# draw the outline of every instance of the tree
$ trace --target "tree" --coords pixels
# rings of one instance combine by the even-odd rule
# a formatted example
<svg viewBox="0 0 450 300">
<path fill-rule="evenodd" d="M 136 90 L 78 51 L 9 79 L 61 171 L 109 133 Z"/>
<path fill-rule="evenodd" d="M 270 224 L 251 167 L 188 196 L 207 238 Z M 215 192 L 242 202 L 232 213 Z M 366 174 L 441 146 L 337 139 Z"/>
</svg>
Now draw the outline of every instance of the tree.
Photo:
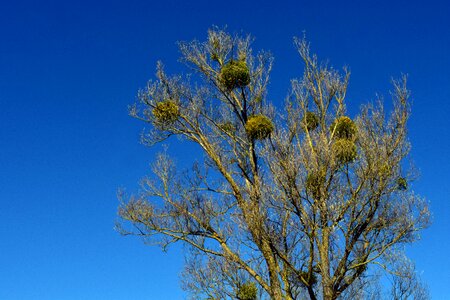
<svg viewBox="0 0 450 300">
<path fill-rule="evenodd" d="M 128 197 L 121 193 L 120 222 L 119 228 L 122 233 L 138 235 L 165 248 L 176 241 L 186 244 L 187 262 L 182 284 L 197 298 L 222 299 L 256 298 L 287 299 L 367 299 L 380 272 L 405 280 L 415 276 L 392 264 L 392 258 L 404 252 L 404 246 L 417 240 L 419 231 L 428 225 L 430 215 L 425 201 L 411 190 L 409 184 L 415 177 L 414 169 L 405 167 L 410 147 L 407 137 L 407 121 L 410 113 L 409 96 L 405 77 L 393 82 L 392 111 L 387 117 L 381 101 L 363 106 L 358 116 L 348 117 L 345 97 L 350 74 L 346 68 L 341 73 L 326 64 L 319 63 L 305 39 L 295 39 L 295 45 L 304 64 L 303 78 L 292 80 L 291 90 L 282 109 L 267 101 L 267 89 L 273 60 L 269 52 L 252 53 L 250 37 L 233 36 L 218 28 L 209 31 L 206 42 L 180 43 L 182 61 L 195 71 L 191 76 L 168 76 L 159 62 L 157 69 L 157 81 L 150 81 L 146 89 L 139 92 L 139 102 L 129 108 L 131 116 L 153 125 L 152 129 L 142 135 L 142 141 L 150 146 L 164 141 L 173 135 L 195 144 L 204 154 L 204 162 L 195 162 L 188 172 L 180 172 L 166 152 L 160 153 L 153 167 L 154 176 L 143 179 L 141 193 Z M 418 285 L 395 281 L 395 285 L 406 288 Z"/>
</svg>

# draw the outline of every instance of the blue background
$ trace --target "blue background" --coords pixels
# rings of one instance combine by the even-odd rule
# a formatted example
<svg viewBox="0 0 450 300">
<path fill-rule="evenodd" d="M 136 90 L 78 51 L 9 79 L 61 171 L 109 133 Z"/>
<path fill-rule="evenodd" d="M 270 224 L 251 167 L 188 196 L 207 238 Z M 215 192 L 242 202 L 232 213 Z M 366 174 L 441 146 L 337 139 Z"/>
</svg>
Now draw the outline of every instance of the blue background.
<svg viewBox="0 0 450 300">
<path fill-rule="evenodd" d="M 450 119 L 450 3 L 430 1 L 247 1 L 94 1 L 2 1 L 0 14 L 0 300 L 39 299 L 183 299 L 185 295 L 180 288 L 178 275 L 184 262 L 179 246 L 164 254 L 159 248 L 146 246 L 138 238 L 124 238 L 113 230 L 118 202 L 115 193 L 120 186 L 136 191 L 138 179 L 147 174 L 156 149 L 145 148 L 137 142 L 144 125 L 127 116 L 127 106 L 135 101 L 137 90 L 153 77 L 157 60 L 163 60 L 169 73 L 187 71 L 177 61 L 179 55 L 175 41 L 205 38 L 207 29 L 214 25 L 228 25 L 229 31 L 250 33 L 256 37 L 254 48 L 271 50 L 276 58 L 270 88 L 270 98 L 277 103 L 283 101 L 289 87 L 289 79 L 301 75 L 302 66 L 292 43 L 292 36 L 301 36 L 305 30 L 314 51 L 337 67 L 348 65 L 352 72 L 348 101 L 354 113 L 361 103 L 375 99 L 375 93 L 387 93 L 391 76 L 407 73 L 414 103 L 410 127 L 413 158 L 422 175 L 412 188 L 430 201 L 435 223 L 423 233 L 423 239 L 408 251 L 435 299 L 446 299 L 450 293 L 450 221 L 449 187 Z M 182 143 L 174 152 L 181 153 L 187 145 Z"/>
</svg>

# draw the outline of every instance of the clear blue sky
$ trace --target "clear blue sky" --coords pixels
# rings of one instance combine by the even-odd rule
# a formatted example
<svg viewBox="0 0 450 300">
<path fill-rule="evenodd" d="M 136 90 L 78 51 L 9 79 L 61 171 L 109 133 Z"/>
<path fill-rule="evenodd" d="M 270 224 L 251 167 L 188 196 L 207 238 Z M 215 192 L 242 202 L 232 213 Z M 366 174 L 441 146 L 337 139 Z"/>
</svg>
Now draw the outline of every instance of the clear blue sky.
<svg viewBox="0 0 450 300">
<path fill-rule="evenodd" d="M 158 248 L 146 246 L 138 239 L 122 237 L 113 230 L 118 202 L 115 193 L 120 186 L 135 192 L 139 178 L 147 174 L 156 149 L 148 149 L 137 142 L 143 124 L 127 116 L 127 105 L 134 102 L 137 90 L 153 77 L 156 60 L 163 59 L 170 74 L 183 70 L 177 62 L 178 52 L 175 42 L 179 40 L 204 39 L 210 25 L 227 25 L 230 30 L 251 33 L 256 37 L 255 48 L 271 49 L 276 58 L 270 89 L 270 97 L 275 101 L 282 101 L 287 91 L 290 78 L 301 75 L 301 65 L 292 43 L 292 37 L 306 32 L 314 50 L 337 67 L 350 65 L 352 76 L 348 98 L 354 108 L 388 90 L 390 77 L 408 73 L 414 101 L 410 130 L 413 158 L 422 175 L 412 188 L 429 199 L 434 216 L 433 226 L 423 233 L 423 239 L 409 251 L 428 284 L 434 299 L 449 299 L 450 291 L 450 182 L 449 178 L 450 164 L 450 4 L 433 0 L 423 1 L 323 1 L 221 1 L 2 1 L 0 16 L 0 300 L 133 299 L 183 299 L 184 295 L 179 286 L 178 277 L 183 261 L 179 247 L 164 254 Z"/>
</svg>

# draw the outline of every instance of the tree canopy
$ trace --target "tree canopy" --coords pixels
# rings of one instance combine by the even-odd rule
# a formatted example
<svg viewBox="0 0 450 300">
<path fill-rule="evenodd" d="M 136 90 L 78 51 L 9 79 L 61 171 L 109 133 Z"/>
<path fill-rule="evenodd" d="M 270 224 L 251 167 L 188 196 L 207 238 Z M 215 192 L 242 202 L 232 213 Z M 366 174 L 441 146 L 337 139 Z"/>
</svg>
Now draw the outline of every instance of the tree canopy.
<svg viewBox="0 0 450 300">
<path fill-rule="evenodd" d="M 183 286 L 197 299 L 378 299 L 388 293 L 391 299 L 426 299 L 427 293 L 414 270 L 414 264 L 404 255 L 404 246 L 418 240 L 420 230 L 428 226 L 430 214 L 425 200 L 412 191 L 409 184 L 416 178 L 416 171 L 408 165 L 409 144 L 407 137 L 407 121 L 410 114 L 410 97 L 405 77 L 393 81 L 391 112 L 385 112 L 382 99 L 363 105 L 357 115 L 351 117 L 346 108 L 346 94 L 350 73 L 346 68 L 341 71 L 319 61 L 304 38 L 293 40 L 304 66 L 303 76 L 291 81 L 291 87 L 283 106 L 266 98 L 273 58 L 269 52 L 261 51 L 254 55 L 251 36 L 232 35 L 219 28 L 209 29 L 207 41 L 180 42 L 181 60 L 193 71 L 191 76 L 169 76 L 158 62 L 156 78 L 138 93 L 139 102 L 130 107 L 130 115 L 153 126 L 141 136 L 143 143 L 152 146 L 175 135 L 195 144 L 205 155 L 188 170 L 178 170 L 166 151 L 159 154 L 153 166 L 153 175 L 142 180 L 140 193 L 131 196 L 121 195 L 119 231 L 140 236 L 148 242 L 158 244 L 165 248 L 176 241 L 186 244 L 187 261 L 183 275 Z M 388 277 L 393 287 L 388 291 L 378 288 L 379 278 Z"/>
</svg>

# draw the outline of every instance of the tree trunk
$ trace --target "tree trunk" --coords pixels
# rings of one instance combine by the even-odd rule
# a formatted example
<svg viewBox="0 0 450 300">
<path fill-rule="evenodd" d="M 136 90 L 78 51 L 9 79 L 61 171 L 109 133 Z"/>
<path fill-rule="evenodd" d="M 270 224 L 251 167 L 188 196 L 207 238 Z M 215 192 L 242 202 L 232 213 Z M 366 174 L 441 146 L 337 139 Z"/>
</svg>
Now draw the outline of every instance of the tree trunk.
<svg viewBox="0 0 450 300">
<path fill-rule="evenodd" d="M 268 269 L 270 282 L 270 287 L 271 299 L 276 300 L 283 300 L 283 294 L 280 282 L 278 275 L 278 265 L 275 257 L 274 256 L 269 244 L 267 241 L 263 240 L 262 242 L 261 249 L 265 258 Z"/>
<path fill-rule="evenodd" d="M 323 300 L 334 300 L 335 298 L 334 296 L 333 285 L 330 274 L 329 250 L 329 228 L 325 227 L 322 231 L 322 240 L 319 246 L 319 253 L 321 262 L 320 264 L 321 268 L 322 282 Z M 321 224 L 325 225 L 324 223 Z"/>
</svg>

